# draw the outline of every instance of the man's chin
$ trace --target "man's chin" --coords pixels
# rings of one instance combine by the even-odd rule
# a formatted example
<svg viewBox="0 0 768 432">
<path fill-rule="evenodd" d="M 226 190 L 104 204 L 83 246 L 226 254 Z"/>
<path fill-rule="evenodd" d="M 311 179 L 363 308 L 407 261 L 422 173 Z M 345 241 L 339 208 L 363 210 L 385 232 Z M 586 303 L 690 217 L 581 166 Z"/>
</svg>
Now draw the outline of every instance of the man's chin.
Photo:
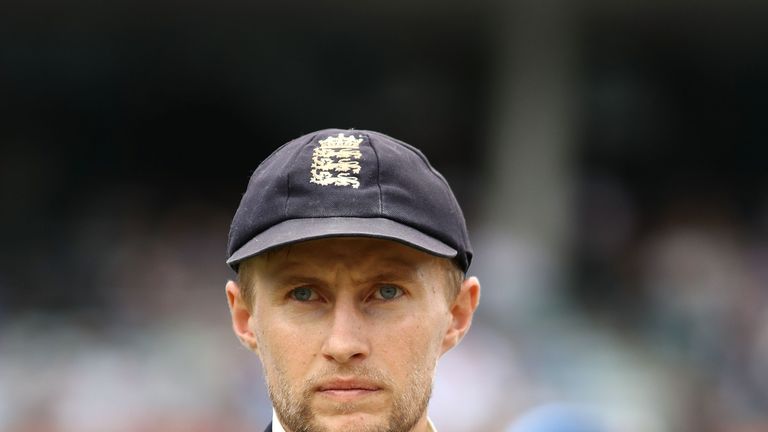
<svg viewBox="0 0 768 432">
<path fill-rule="evenodd" d="M 323 428 L 320 430 L 334 431 L 370 431 L 387 430 L 388 423 L 386 417 L 380 414 L 374 414 L 362 412 L 351 412 L 329 415 L 317 415 L 314 420 Z"/>
<path fill-rule="evenodd" d="M 316 398 L 313 402 L 313 412 L 315 419 L 324 424 L 333 425 L 361 425 L 385 423 L 391 411 L 391 408 L 382 394 L 378 394 L 352 400 L 337 400 L 323 396 Z M 353 427 L 345 430 L 358 430 Z M 341 429 L 330 429 L 333 430 L 343 430 Z"/>
</svg>

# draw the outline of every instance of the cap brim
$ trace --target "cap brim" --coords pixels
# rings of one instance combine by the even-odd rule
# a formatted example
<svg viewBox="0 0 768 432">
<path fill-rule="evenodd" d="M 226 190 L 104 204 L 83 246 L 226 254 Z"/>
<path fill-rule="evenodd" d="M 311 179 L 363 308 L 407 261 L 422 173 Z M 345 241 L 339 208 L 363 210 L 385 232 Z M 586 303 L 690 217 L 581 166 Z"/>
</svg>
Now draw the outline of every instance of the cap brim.
<svg viewBox="0 0 768 432">
<path fill-rule="evenodd" d="M 328 217 L 330 218 L 313 218 L 288 220 L 273 226 L 259 234 L 233 253 L 227 261 L 228 265 L 235 270 L 241 261 L 274 248 L 303 241 L 331 237 L 367 237 L 385 239 L 399 242 L 431 254 L 442 257 L 451 258 L 457 256 L 457 251 L 444 243 L 415 229 L 388 219 L 380 218 Z"/>
</svg>

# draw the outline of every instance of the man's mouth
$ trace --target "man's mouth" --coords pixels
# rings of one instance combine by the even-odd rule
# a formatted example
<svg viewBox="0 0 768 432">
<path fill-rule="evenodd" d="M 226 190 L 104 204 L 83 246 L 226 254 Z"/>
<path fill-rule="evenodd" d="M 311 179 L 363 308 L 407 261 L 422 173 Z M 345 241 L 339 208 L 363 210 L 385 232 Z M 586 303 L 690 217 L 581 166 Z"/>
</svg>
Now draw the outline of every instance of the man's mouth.
<svg viewBox="0 0 768 432">
<path fill-rule="evenodd" d="M 322 383 L 316 388 L 317 393 L 321 395 L 335 400 L 344 401 L 354 400 L 376 394 L 382 389 L 379 385 L 371 381 L 353 378 L 333 378 Z"/>
</svg>

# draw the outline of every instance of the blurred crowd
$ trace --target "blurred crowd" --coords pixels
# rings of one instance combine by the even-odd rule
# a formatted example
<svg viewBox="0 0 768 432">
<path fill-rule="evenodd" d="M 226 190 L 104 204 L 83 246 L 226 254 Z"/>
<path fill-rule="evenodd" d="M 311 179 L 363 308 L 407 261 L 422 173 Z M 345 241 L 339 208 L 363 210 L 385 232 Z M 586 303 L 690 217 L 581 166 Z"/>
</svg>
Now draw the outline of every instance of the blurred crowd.
<svg viewBox="0 0 768 432">
<path fill-rule="evenodd" d="M 447 354 L 440 364 L 430 413 L 441 431 L 587 432 L 768 431 L 768 271 L 768 250 L 762 238 L 739 225 L 722 206 L 670 208 L 646 231 L 638 229 L 638 210 L 616 184 L 602 184 L 585 188 L 573 247 L 562 282 L 553 286 L 547 259 L 514 237 L 478 225 L 473 227 L 477 257 L 473 270 L 484 284 L 481 306 L 472 331 L 457 349 Z M 0 430 L 15 432 L 164 431 L 255 431 L 270 421 L 271 411 L 257 358 L 239 345 L 231 332 L 223 288 L 225 280 L 233 276 L 224 264 L 224 245 L 230 215 L 223 209 L 192 203 L 155 214 L 125 193 L 122 199 L 84 210 L 71 237 L 79 240 L 66 252 L 82 258 L 94 276 L 83 291 L 95 298 L 77 310 L 14 313 L 6 308 L 0 331 Z M 45 264 L 48 275 L 67 274 L 65 257 Z"/>
</svg>

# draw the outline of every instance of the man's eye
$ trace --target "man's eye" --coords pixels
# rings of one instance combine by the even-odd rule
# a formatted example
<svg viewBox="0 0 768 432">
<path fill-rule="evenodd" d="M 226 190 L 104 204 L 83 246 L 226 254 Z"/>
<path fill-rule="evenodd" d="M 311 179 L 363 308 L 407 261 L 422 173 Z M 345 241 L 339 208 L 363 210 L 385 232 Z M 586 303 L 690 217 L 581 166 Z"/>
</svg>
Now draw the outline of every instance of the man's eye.
<svg viewBox="0 0 768 432">
<path fill-rule="evenodd" d="M 305 287 L 300 287 L 292 290 L 290 293 L 290 297 L 298 301 L 304 302 L 316 299 L 318 297 L 315 293 L 311 288 Z"/>
<path fill-rule="evenodd" d="M 381 285 L 375 292 L 374 297 L 381 300 L 390 300 L 394 299 L 403 295 L 403 290 L 400 288 L 393 285 Z"/>
</svg>

